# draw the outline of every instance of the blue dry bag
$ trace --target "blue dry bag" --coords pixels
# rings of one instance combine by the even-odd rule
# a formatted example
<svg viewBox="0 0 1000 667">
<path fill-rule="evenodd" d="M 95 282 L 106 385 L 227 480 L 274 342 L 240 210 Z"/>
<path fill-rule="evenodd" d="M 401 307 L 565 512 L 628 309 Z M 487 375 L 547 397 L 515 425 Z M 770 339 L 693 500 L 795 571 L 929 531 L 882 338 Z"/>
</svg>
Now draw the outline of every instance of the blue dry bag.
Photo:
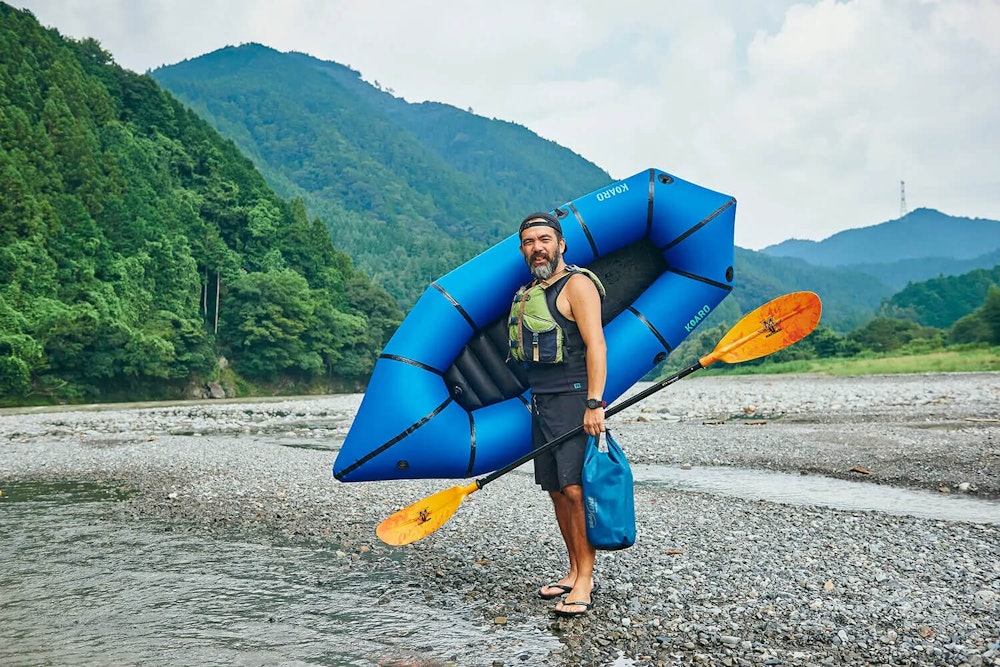
<svg viewBox="0 0 1000 667">
<path fill-rule="evenodd" d="M 598 436 L 590 436 L 587 445 L 583 467 L 583 488 L 587 539 L 594 548 L 602 550 L 616 550 L 626 548 L 633 544 L 636 536 L 633 489 L 633 476 L 624 452 L 612 437 L 610 432 L 606 432 L 603 440 Z"/>
</svg>

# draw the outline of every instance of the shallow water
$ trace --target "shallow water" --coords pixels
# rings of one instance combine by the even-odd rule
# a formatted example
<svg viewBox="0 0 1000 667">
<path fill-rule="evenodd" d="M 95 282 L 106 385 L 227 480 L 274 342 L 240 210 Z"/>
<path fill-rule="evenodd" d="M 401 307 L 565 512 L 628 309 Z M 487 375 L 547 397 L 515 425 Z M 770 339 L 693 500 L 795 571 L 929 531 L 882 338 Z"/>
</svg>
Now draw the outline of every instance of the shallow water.
<svg viewBox="0 0 1000 667">
<path fill-rule="evenodd" d="M 994 501 L 963 494 L 913 490 L 866 482 L 845 480 L 817 475 L 800 475 L 735 467 L 688 467 L 644 464 L 632 466 L 636 484 L 659 484 L 678 489 L 803 506 L 807 505 L 854 511 L 869 511 L 939 520 L 1000 524 L 1000 501 Z"/>
<path fill-rule="evenodd" d="M 119 520 L 115 500 L 122 498 L 122 490 L 90 484 L 3 484 L 0 500 L 0 663 L 6 666 L 58 664 L 91 665 L 417 665 L 431 667 L 453 661 L 463 665 L 492 665 L 494 661 L 539 665 L 559 641 L 522 623 L 501 627 L 483 622 L 475 609 L 455 603 L 450 611 L 426 604 L 421 590 L 378 573 L 346 572 L 329 550 L 228 540 L 207 532 L 172 532 L 165 523 Z"/>
</svg>

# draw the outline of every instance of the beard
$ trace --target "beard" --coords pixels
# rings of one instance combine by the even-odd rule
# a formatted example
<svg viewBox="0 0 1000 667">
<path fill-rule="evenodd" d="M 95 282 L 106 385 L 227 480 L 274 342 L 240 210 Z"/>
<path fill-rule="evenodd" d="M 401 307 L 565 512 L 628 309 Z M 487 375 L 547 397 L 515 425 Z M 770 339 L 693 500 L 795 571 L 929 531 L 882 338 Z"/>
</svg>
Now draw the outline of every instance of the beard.
<svg viewBox="0 0 1000 667">
<path fill-rule="evenodd" d="M 549 261 L 543 264 L 535 264 L 535 260 L 540 257 L 546 257 L 548 253 L 535 253 L 526 259 L 530 273 L 538 280 L 546 280 L 553 275 L 562 258 L 561 252 L 557 248 Z"/>
</svg>

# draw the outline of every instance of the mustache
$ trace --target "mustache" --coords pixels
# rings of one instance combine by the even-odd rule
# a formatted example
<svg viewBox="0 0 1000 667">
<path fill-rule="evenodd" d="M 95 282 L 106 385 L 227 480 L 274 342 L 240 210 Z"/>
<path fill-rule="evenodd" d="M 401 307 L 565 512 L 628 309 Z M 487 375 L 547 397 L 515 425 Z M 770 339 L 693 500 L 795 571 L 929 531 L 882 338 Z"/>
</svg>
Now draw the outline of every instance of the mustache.
<svg viewBox="0 0 1000 667">
<path fill-rule="evenodd" d="M 540 258 L 545 259 L 550 259 L 549 254 L 544 251 L 536 251 L 530 256 L 530 260 L 534 261 L 535 260 Z"/>
</svg>

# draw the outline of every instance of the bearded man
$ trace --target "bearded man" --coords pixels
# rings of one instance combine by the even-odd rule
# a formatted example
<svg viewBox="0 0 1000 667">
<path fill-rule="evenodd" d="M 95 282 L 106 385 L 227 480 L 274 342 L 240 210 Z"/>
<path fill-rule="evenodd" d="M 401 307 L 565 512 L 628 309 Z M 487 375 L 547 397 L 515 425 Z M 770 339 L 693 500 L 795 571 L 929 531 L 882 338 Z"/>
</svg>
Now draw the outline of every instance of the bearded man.
<svg viewBox="0 0 1000 667">
<path fill-rule="evenodd" d="M 535 280 L 518 290 L 511 308 L 510 331 L 512 357 L 525 364 L 532 395 L 532 436 L 535 449 L 583 424 L 583 433 L 538 456 L 534 461 L 536 483 L 551 496 L 556 519 L 569 557 L 566 575 L 538 590 L 543 600 L 564 597 L 553 609 L 559 616 L 575 616 L 587 613 L 592 608 L 594 549 L 587 541 L 582 483 L 582 470 L 587 438 L 605 431 L 603 393 L 606 381 L 607 359 L 601 316 L 604 289 L 598 277 L 588 270 L 565 264 L 566 244 L 558 217 L 540 211 L 526 217 L 519 226 L 520 250 Z"/>
</svg>

